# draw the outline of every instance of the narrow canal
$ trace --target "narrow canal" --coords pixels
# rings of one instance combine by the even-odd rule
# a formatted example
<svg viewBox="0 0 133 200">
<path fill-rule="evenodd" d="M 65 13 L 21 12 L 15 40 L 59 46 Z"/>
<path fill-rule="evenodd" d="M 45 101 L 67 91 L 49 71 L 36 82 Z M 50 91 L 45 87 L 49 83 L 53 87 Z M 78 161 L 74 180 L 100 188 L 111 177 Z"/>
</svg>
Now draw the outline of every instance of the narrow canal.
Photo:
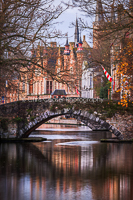
<svg viewBox="0 0 133 200">
<path fill-rule="evenodd" d="M 93 132 L 88 128 L 86 127 L 58 125 L 46 125 L 48 126 L 43 126 L 32 134 L 32 136 L 39 136 L 48 138 L 46 142 L 36 143 L 10 143 L 0 144 L 0 200 L 133 200 L 133 144 L 107 143 L 100 143 L 100 139 L 105 138 L 110 138 L 112 135 L 106 132 Z"/>
</svg>

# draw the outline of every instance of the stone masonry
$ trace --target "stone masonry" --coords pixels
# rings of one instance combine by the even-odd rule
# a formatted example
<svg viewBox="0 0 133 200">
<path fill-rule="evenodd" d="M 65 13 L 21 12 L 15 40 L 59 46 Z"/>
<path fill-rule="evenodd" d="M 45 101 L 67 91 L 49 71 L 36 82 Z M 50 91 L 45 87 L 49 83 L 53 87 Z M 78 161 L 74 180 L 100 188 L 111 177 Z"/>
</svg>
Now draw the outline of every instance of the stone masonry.
<svg viewBox="0 0 133 200">
<path fill-rule="evenodd" d="M 119 130 L 119 131 L 123 133 L 123 138 L 125 139 L 129 139 L 133 138 L 133 115 L 130 115 L 126 113 L 127 114 L 121 115 L 119 114 L 115 114 L 115 116 L 111 118 L 108 118 L 106 121 L 112 125 Z"/>
</svg>

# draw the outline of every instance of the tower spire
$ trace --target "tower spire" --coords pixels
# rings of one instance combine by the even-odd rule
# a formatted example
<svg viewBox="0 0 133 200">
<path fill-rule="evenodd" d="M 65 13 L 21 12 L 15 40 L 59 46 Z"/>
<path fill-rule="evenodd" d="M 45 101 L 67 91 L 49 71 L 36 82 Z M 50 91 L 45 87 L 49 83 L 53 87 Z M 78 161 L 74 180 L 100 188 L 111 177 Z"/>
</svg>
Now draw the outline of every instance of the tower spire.
<svg viewBox="0 0 133 200">
<path fill-rule="evenodd" d="M 75 44 L 75 46 L 78 46 L 79 38 L 79 33 L 78 22 L 77 15 L 76 17 L 76 21 L 75 32 L 74 36 L 75 34 L 75 40 L 74 38 Z"/>
</svg>

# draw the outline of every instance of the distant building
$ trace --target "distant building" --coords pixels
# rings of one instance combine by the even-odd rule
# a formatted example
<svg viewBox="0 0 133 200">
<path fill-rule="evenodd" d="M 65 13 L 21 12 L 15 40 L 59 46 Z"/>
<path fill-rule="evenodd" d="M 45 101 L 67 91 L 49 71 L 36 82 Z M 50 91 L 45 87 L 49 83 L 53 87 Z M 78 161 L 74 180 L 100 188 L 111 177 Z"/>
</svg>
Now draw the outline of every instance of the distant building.
<svg viewBox="0 0 133 200">
<path fill-rule="evenodd" d="M 81 90 L 81 96 L 84 98 L 99 98 L 99 92 L 97 91 L 100 85 L 101 86 L 102 84 L 103 72 L 102 74 L 101 69 L 101 67 L 100 66 L 96 66 L 96 65 L 90 67 L 89 64 L 89 62 L 85 61 L 83 63 L 82 83 Z"/>
<path fill-rule="evenodd" d="M 93 68 L 89 68 L 87 61 L 84 61 L 83 63 L 83 67 L 82 80 L 81 95 L 83 98 L 93 98 L 93 91 L 94 93 L 93 82 L 94 74 L 93 70 L 94 70 Z"/>
</svg>

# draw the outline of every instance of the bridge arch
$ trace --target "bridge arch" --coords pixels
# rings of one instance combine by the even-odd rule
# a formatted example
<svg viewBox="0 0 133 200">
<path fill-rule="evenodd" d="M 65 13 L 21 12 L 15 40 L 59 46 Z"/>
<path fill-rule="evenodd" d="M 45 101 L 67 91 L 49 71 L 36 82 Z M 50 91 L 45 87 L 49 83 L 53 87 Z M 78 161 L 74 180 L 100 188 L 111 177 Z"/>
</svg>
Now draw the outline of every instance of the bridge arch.
<svg viewBox="0 0 133 200">
<path fill-rule="evenodd" d="M 68 115 L 74 118 L 79 120 L 87 126 L 93 130 L 106 130 L 110 131 L 121 140 L 123 139 L 123 136 L 121 132 L 119 131 L 114 127 L 105 121 L 100 119 L 101 118 L 97 117 L 93 114 L 91 114 L 87 111 L 83 111 L 79 110 L 80 111 L 73 111 L 72 109 L 66 112 L 62 111 L 60 111 L 57 113 L 55 113 L 48 111 L 44 113 L 39 118 L 38 116 L 38 120 L 34 120 L 36 121 L 32 123 L 30 122 L 28 126 L 26 126 L 24 130 L 20 130 L 21 132 L 20 134 L 22 138 L 28 137 L 31 133 L 32 132 L 41 125 L 46 122 L 53 118 L 64 115 Z"/>
<path fill-rule="evenodd" d="M 35 125 L 34 123 L 33 126 L 26 131 L 26 132 L 21 135 L 21 138 L 23 138 L 27 137 L 36 129 L 44 123 L 48 121 L 53 118 L 63 115 L 65 114 L 56 114 L 54 115 L 46 117 L 48 118 L 42 119 L 39 123 L 38 121 Z M 22 133 L 22 132 L 21 131 L 21 133 Z"/>
</svg>

